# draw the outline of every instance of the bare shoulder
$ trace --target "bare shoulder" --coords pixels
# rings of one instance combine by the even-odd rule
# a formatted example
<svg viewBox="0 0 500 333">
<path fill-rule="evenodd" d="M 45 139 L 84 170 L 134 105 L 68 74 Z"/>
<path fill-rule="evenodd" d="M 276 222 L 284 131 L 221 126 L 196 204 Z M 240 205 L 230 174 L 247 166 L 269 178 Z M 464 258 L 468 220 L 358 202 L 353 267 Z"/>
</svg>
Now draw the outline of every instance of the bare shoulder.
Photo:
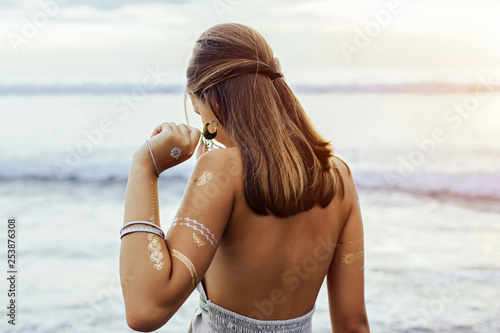
<svg viewBox="0 0 500 333">
<path fill-rule="evenodd" d="M 346 162 L 337 156 L 333 156 L 331 159 L 333 164 L 334 164 L 338 171 L 340 176 L 342 177 L 344 191 L 343 195 L 346 202 L 349 207 L 358 200 L 358 196 L 356 187 L 352 173 L 350 168 Z"/>
<path fill-rule="evenodd" d="M 333 155 L 331 159 L 332 161 L 340 172 L 343 178 L 350 178 L 352 177 L 350 168 L 346 162 L 337 156 Z"/>
<path fill-rule="evenodd" d="M 230 147 L 228 148 L 211 150 L 205 153 L 198 159 L 196 164 L 205 166 L 222 167 L 229 163 L 233 163 L 237 164 L 242 165 L 241 156 L 237 147 Z"/>
<path fill-rule="evenodd" d="M 241 180 L 242 170 L 242 165 L 243 165 L 240 152 L 237 147 L 232 147 L 228 148 L 211 150 L 205 153 L 197 160 L 195 168 L 193 172 L 195 176 L 204 172 L 210 173 L 212 177 L 217 177 L 220 181 L 229 182 L 233 184 L 239 184 Z"/>
</svg>

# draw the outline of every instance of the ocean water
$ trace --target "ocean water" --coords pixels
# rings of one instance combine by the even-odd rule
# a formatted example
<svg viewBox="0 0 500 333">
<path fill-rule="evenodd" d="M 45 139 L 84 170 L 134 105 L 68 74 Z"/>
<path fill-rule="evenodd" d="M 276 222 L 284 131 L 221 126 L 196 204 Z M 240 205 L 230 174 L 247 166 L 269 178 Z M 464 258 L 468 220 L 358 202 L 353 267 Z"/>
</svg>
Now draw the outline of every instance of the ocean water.
<svg viewBox="0 0 500 333">
<path fill-rule="evenodd" d="M 365 282 L 366 306 L 372 332 L 500 332 L 500 156 L 500 94 L 494 93 L 475 103 L 473 94 L 332 93 L 297 95 L 321 133 L 333 143 L 336 153 L 350 165 L 359 191 L 365 228 Z M 18 270 L 16 327 L 7 324 L 7 281 L 0 282 L 0 302 L 2 310 L 0 332 L 132 332 L 126 325 L 118 271 L 120 241 L 118 233 L 122 223 L 124 197 L 131 155 L 159 123 L 166 121 L 185 122 L 182 94 L 152 94 L 128 104 L 124 103 L 127 94 L 101 94 L 0 95 L 0 243 L 3 271 L 7 271 L 6 244 L 7 218 L 17 218 L 17 264 Z M 175 213 L 194 162 L 190 160 L 163 173 L 159 180 L 160 218 L 164 227 Z M 159 332 L 186 332 L 197 303 L 197 293 L 193 292 L 189 299 Z M 312 325 L 314 332 L 331 332 L 326 288 L 321 288 Z M 202 125 L 194 113 L 188 109 L 190 123 L 198 127 Z"/>
</svg>

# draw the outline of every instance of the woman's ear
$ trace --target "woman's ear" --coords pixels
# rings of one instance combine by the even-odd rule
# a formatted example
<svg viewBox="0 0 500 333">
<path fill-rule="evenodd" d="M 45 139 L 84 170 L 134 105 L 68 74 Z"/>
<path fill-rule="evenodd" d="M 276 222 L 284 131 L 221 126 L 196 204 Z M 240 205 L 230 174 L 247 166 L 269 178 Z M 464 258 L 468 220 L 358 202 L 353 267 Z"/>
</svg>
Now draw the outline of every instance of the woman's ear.
<svg viewBox="0 0 500 333">
<path fill-rule="evenodd" d="M 214 114 L 215 115 L 219 115 L 220 113 L 220 108 L 217 100 L 214 100 L 212 103 L 211 108 L 212 106 L 212 111 Z"/>
<path fill-rule="evenodd" d="M 217 116 L 221 114 L 220 111 L 220 107 L 218 101 L 218 97 L 217 95 L 214 91 L 210 90 L 206 92 L 203 94 L 204 99 L 202 102 L 206 107 L 210 109 L 214 115 L 214 117 L 220 121 L 219 117 Z"/>
</svg>

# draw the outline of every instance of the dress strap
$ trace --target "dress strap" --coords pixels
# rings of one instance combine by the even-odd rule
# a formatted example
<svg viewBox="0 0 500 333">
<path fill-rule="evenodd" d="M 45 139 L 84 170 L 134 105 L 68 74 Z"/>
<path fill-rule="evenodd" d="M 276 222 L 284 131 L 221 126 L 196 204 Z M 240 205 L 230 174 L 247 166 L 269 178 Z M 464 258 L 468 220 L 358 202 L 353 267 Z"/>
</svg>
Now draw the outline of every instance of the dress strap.
<svg viewBox="0 0 500 333">
<path fill-rule="evenodd" d="M 208 300 L 206 294 L 206 292 L 202 282 L 205 280 L 201 280 L 203 281 L 200 281 L 196 288 L 198 290 L 199 294 L 199 307 L 200 309 L 203 313 L 208 314 L 208 306 L 207 304 Z"/>
<path fill-rule="evenodd" d="M 207 299 L 200 294 L 199 305 L 200 308 L 203 313 L 208 314 L 209 310 L 208 311 Z"/>
</svg>

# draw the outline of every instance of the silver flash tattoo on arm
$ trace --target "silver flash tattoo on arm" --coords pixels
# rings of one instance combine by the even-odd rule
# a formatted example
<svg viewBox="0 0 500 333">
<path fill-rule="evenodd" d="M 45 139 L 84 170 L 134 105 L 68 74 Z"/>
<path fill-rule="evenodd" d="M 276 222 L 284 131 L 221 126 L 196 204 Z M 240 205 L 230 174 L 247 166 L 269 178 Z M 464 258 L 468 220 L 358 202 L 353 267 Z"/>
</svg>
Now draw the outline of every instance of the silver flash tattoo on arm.
<svg viewBox="0 0 500 333">
<path fill-rule="evenodd" d="M 217 240 L 211 231 L 201 223 L 195 220 L 188 217 L 179 217 L 174 219 L 172 225 L 171 223 L 171 227 L 178 226 L 186 226 L 191 228 L 197 231 L 205 237 L 207 241 L 209 241 L 215 251 L 219 242 Z"/>
<path fill-rule="evenodd" d="M 204 171 L 200 176 L 195 179 L 191 180 L 190 183 L 192 183 L 198 186 L 201 186 L 206 184 L 212 179 L 212 175 L 210 172 L 206 171 Z"/>
<path fill-rule="evenodd" d="M 161 270 L 164 264 L 161 260 L 163 258 L 163 254 L 160 251 L 161 247 L 161 243 L 159 241 L 160 238 L 154 234 L 150 233 L 147 234 L 147 239 L 150 241 L 148 245 L 148 249 L 152 252 L 150 256 L 150 260 L 155 264 L 152 266 L 158 270 Z"/>
</svg>

